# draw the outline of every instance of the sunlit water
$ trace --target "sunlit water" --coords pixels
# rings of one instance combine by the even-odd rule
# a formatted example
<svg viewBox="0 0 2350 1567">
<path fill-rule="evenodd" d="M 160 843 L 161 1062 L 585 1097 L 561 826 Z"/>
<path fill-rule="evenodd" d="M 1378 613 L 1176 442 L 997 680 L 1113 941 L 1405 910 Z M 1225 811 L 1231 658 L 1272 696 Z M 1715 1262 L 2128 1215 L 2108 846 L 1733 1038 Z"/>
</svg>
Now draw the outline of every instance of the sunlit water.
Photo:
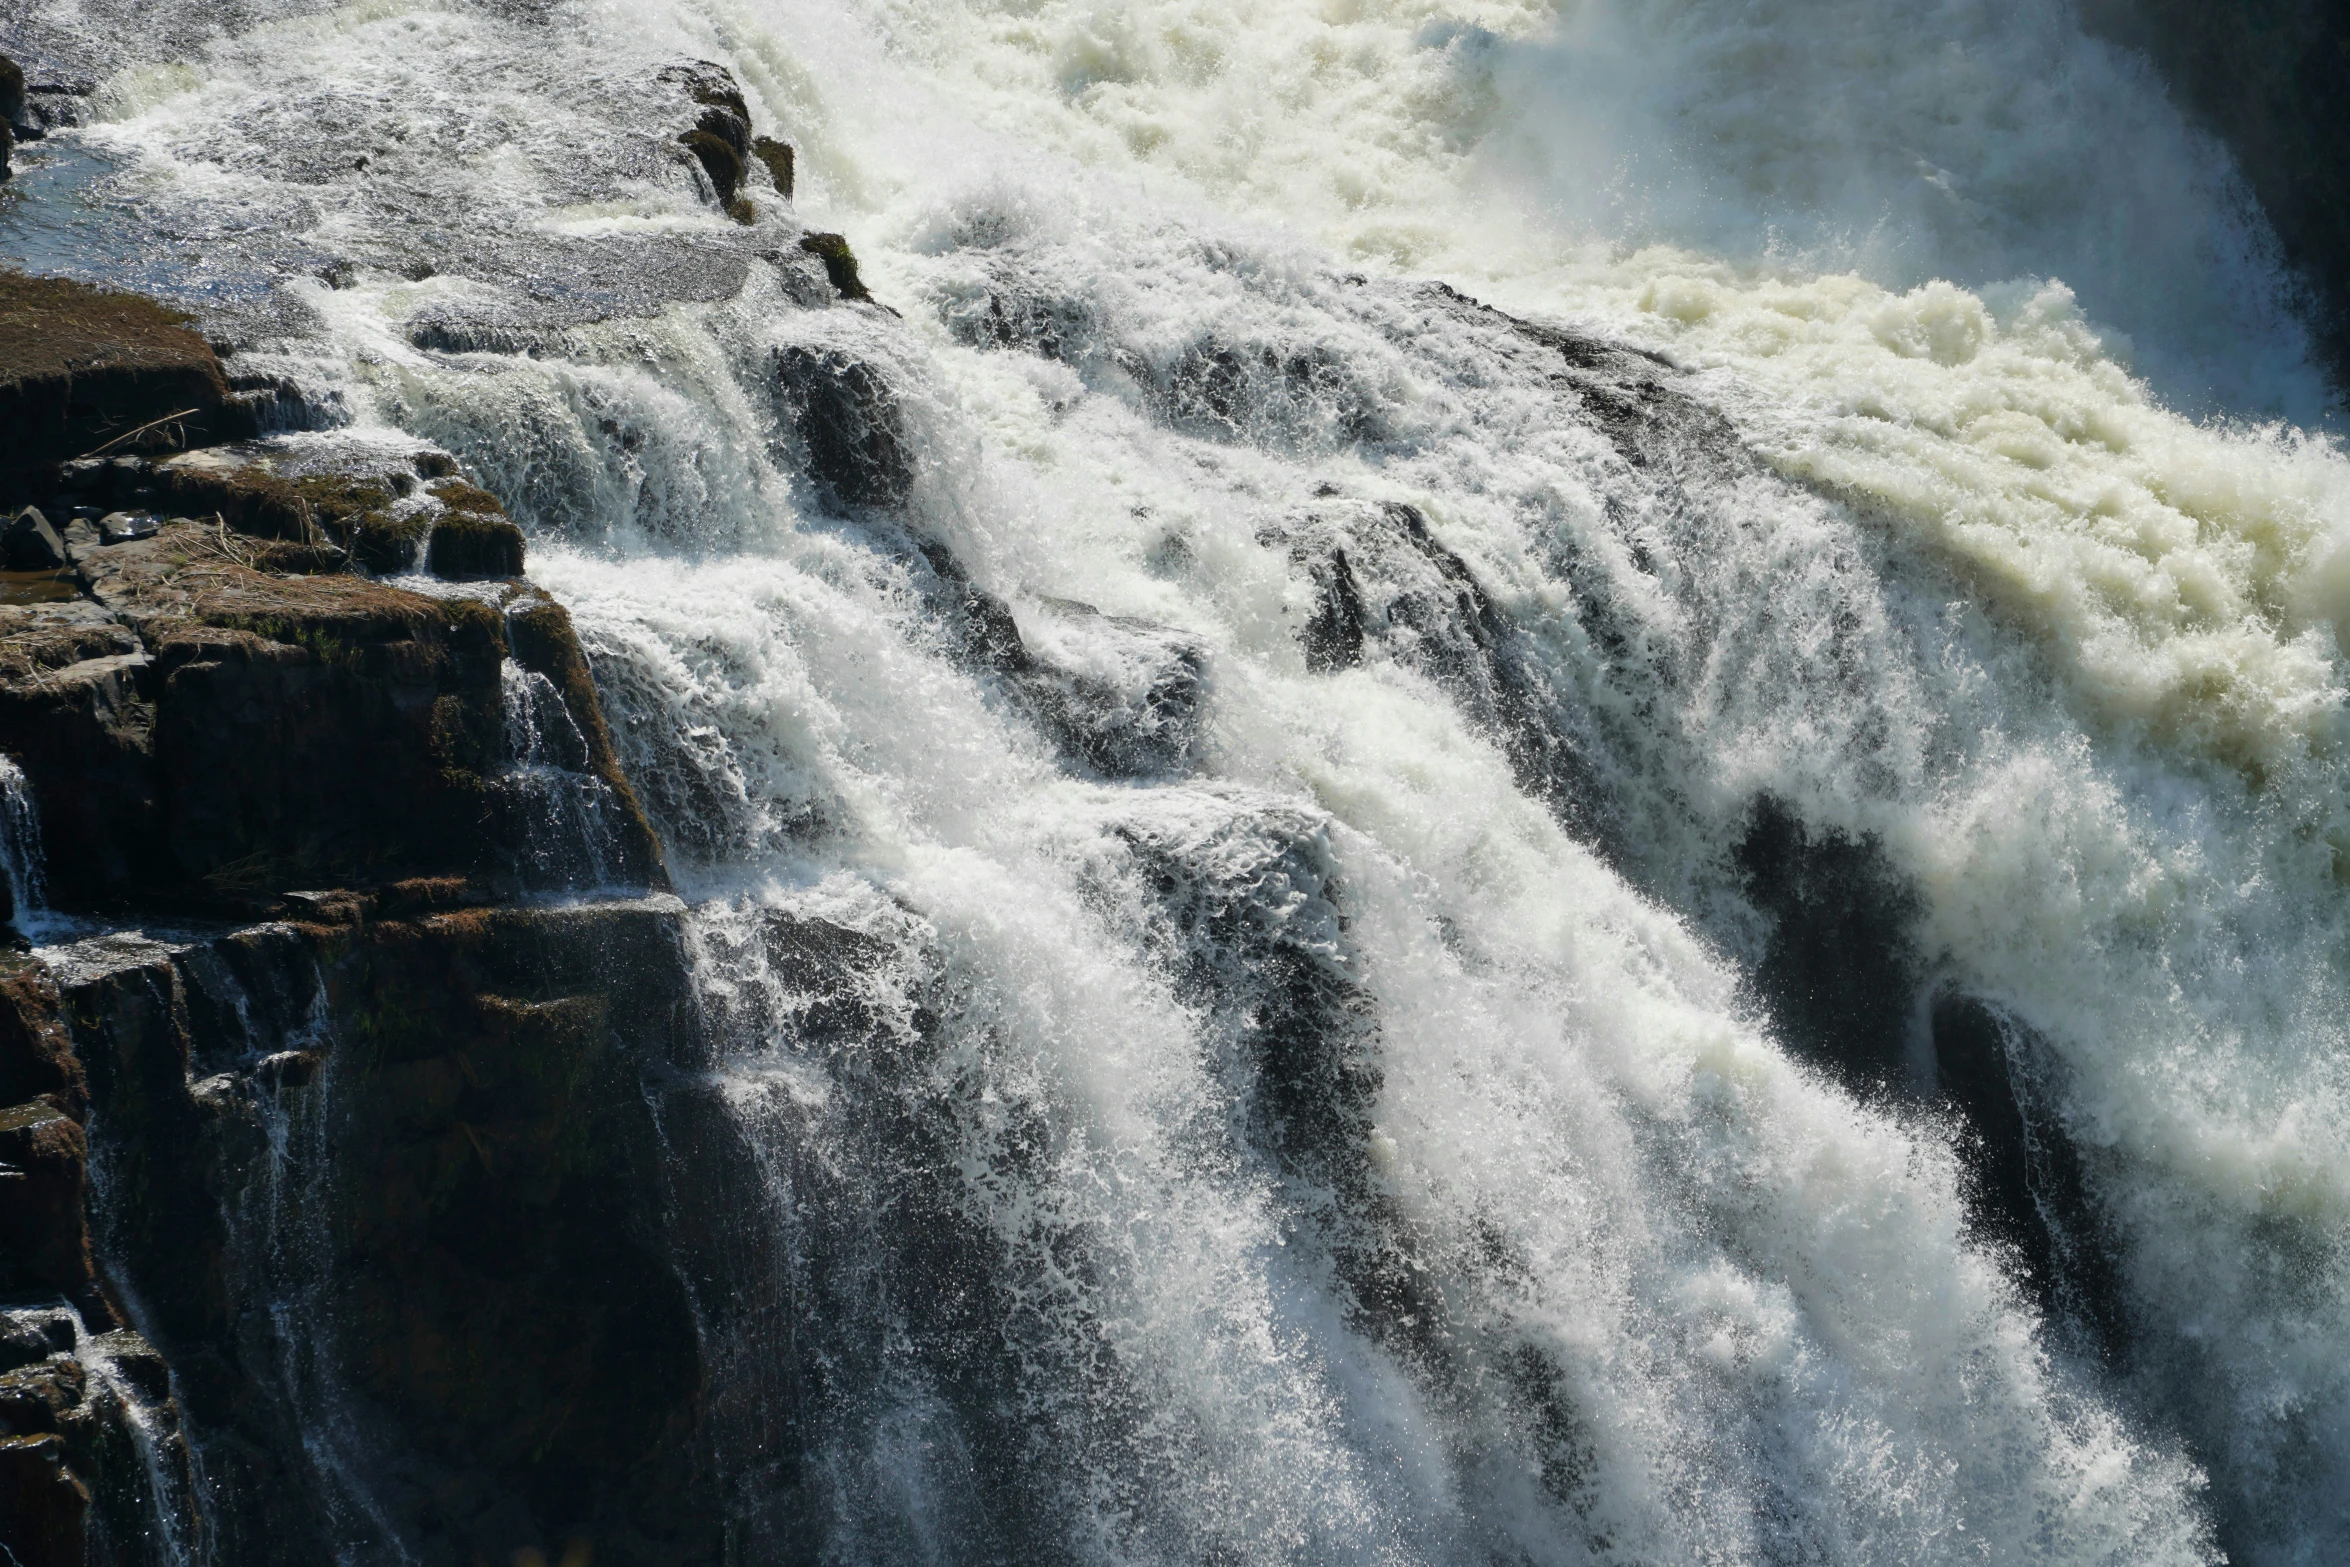
<svg viewBox="0 0 2350 1567">
<path fill-rule="evenodd" d="M 217 29 L 89 0 L 22 22 L 19 46 L 102 75 L 95 125 L 43 150 L 95 171 L 0 206 L 0 245 L 40 266 L 130 275 L 235 314 L 259 364 L 459 453 L 532 529 L 532 575 L 571 608 L 690 901 L 706 994 L 737 1040 L 726 1091 L 774 1158 L 741 1223 L 863 1226 L 883 1239 L 825 1343 L 862 1376 L 807 1427 L 815 1472 L 791 1503 L 839 1560 L 1917 1562 L 2332 1560 L 2350 1531 L 2350 1108 L 2341 647 L 2350 611 L 2350 480 L 2260 223 L 2219 148 L 2184 128 L 2151 79 L 2042 0 L 1966 4 L 1028 3 L 257 6 Z M 1873 836 L 1915 892 L 1922 967 L 2028 1021 L 2119 1262 L 2129 1347 L 2105 1362 L 2040 1317 L 2006 1259 L 1971 1242 L 1950 1130 L 1918 1101 L 1856 1097 L 1776 1043 L 1741 979 L 1763 940 L 1732 852 L 1766 793 L 1820 831 Z M 1197 733 L 1143 767 L 1103 767 L 954 645 L 925 543 L 1007 602 L 1038 658 L 1136 702 L 1171 647 L 1205 671 Z M 1416 559 L 1380 520 L 1395 501 L 1469 569 L 1581 761 L 1576 789 L 1544 791 L 1408 618 Z M 1653 349 L 1736 431 L 1659 468 L 1628 465 L 1521 336 L 1410 286 L 1433 276 L 1503 308 Z M 917 460 L 904 504 L 842 511 L 806 479 L 769 385 L 788 348 L 842 350 L 888 377 Z M 685 117 L 655 70 L 694 57 L 728 64 L 763 130 L 798 146 L 801 192 L 738 229 L 663 149 Z M 757 933 L 780 911 L 862 931 L 869 1028 L 846 1043 L 810 1031 Z M 1305 543 L 1349 540 L 1376 635 L 1351 668 L 1308 658 Z M 800 224 L 848 232 L 888 313 L 823 303 L 751 251 L 789 246 Z M 1300 1006 L 1335 1068 L 1308 1138 L 1249 1043 Z M 951 1227 L 988 1283 L 986 1319 L 950 1333 L 896 1223 Z M 951 1360 L 988 1356 L 992 1415 L 956 1400 Z M 1240 367 L 1219 407 L 1181 391 L 1217 351 Z M 687 302 L 623 318 L 635 267 Z M 1013 299 L 1052 341 L 987 325 Z M 92 223 L 139 260 L 74 249 Z"/>
</svg>

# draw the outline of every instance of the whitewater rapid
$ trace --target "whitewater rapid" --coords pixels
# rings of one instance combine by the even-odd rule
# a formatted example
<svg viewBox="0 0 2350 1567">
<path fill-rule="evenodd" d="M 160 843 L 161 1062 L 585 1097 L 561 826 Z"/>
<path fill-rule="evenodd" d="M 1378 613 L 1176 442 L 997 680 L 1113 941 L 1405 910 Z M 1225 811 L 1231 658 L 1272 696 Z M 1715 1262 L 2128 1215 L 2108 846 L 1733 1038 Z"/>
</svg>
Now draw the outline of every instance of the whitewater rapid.
<svg viewBox="0 0 2350 1567">
<path fill-rule="evenodd" d="M 2327 1562 L 2350 1535 L 2350 973 L 2342 717 L 2350 616 L 2350 479 L 2265 229 L 2220 148 L 2181 123 L 2141 64 L 2081 35 L 2060 4 L 1519 4 L 689 0 L 629 5 L 250 6 L 217 30 L 84 0 L 23 25 L 102 75 L 80 185 L 0 211 L 0 251 L 71 266 L 77 233 L 135 235 L 98 270 L 219 308 L 321 408 L 444 443 L 531 528 L 531 575 L 569 606 L 690 902 L 705 1000 L 738 1040 L 725 1092 L 775 1158 L 740 1214 L 800 1258 L 858 1252 L 805 1331 L 842 1382 L 804 1429 L 814 1479 L 745 1505 L 828 1560 L 1888 1562 Z M 1954 1126 L 1899 1082 L 1859 1087 L 1778 1039 L 1751 982 L 1770 942 L 1739 849 L 1765 797 L 1821 838 L 1871 843 L 1912 904 L 1919 971 L 2018 1018 L 2115 1254 L 2127 1343 L 2086 1345 L 1971 1227 Z M 732 230 L 656 160 L 592 150 L 650 114 L 662 64 L 727 64 L 765 130 L 799 148 L 798 221 L 850 235 L 882 310 L 807 304 L 774 269 L 636 317 L 572 308 L 595 250 Z M 1176 649 L 1202 670 L 1196 734 L 1142 767 L 1089 763 L 953 639 L 930 546 L 1009 607 L 1027 647 L 1133 709 Z M 761 379 L 790 351 L 849 354 L 887 374 L 917 455 L 900 503 L 842 506 L 798 466 Z M 1429 277 L 1520 315 L 1647 349 L 1702 418 L 1629 457 L 1513 328 L 1419 287 Z M 756 932 L 779 916 L 852 927 L 865 1032 L 826 1041 Z M 1540 705 L 1482 695 L 1422 609 L 1444 558 L 1466 570 Z M 1312 554 L 1339 542 L 1385 625 L 1352 662 L 1314 655 Z M 1292 1022 L 1329 1054 L 1326 1108 L 1271 1107 L 1251 1040 Z M 948 1232 L 1010 1305 L 961 1323 L 909 1262 Z M 1548 788 L 1526 760 L 1530 724 L 1578 759 Z"/>
</svg>

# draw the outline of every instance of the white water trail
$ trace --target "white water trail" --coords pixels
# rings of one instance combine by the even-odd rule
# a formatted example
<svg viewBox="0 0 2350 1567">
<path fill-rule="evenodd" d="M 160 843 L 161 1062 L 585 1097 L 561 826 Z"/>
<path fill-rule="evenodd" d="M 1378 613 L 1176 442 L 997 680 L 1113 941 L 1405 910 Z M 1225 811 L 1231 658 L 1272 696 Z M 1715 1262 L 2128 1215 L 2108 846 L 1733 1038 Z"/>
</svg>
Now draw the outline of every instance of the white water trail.
<svg viewBox="0 0 2350 1567">
<path fill-rule="evenodd" d="M 2241 1560 L 2320 1561 L 2350 1523 L 2350 1215 L 2341 635 L 2350 618 L 2350 466 L 2322 439 L 2177 411 L 2314 416 L 2323 398 L 2241 187 L 2128 60 L 2079 36 L 2059 5 L 1274 4 L 684 1 L 510 21 L 466 6 L 361 6 L 222 39 L 193 74 L 125 69 L 91 144 L 125 160 L 148 207 L 194 227 L 259 212 L 320 249 L 426 244 L 415 213 L 304 151 L 327 123 L 401 194 L 507 216 L 518 244 L 722 227 L 654 163 L 600 180 L 577 149 L 648 113 L 658 64 L 720 58 L 802 159 L 801 219 L 852 233 L 874 291 L 905 314 L 797 307 L 788 278 L 756 267 L 740 295 L 464 352 L 418 346 L 415 325 L 504 305 L 496 273 L 288 286 L 324 323 L 302 358 L 361 414 L 449 444 L 532 525 L 532 574 L 571 609 L 689 892 L 712 997 L 750 997 L 727 1088 L 779 1153 L 746 1224 L 833 1189 L 885 1242 L 896 1136 L 1008 1304 L 992 1327 L 1034 1492 L 1017 1492 L 924 1356 L 887 1357 L 823 1437 L 820 1530 L 845 1559 L 957 1560 L 999 1551 L 1014 1516 L 1040 1559 L 2207 1562 L 2214 1518 Z M 2117 1369 L 2061 1352 L 2001 1256 L 1970 1239 L 1959 1158 L 1926 1110 L 1862 1100 L 1791 1057 L 1740 985 L 1766 943 L 1735 866 L 1750 806 L 1767 794 L 1819 831 L 1871 836 L 1918 896 L 1921 962 L 2032 1025 L 2119 1259 L 2132 1345 Z M 1417 507 L 1593 740 L 1605 830 L 1561 818 L 1413 637 L 1316 669 L 1297 639 L 1314 606 L 1288 542 L 1337 527 L 1358 547 L 1388 501 Z M 1168 629 L 1209 671 L 1189 766 L 1122 782 L 1075 763 L 1008 686 L 956 657 L 914 542 L 942 543 L 1039 648 L 1111 685 L 1141 652 L 1061 600 Z M 1385 283 L 1432 272 L 1511 309 L 1599 329 L 1668 355 L 1762 460 L 1635 472 L 1509 331 Z M 766 386 L 795 346 L 882 365 L 917 439 L 919 479 L 899 517 L 840 516 L 797 471 Z M 1245 1041 L 1283 964 L 1364 1028 L 1331 1047 L 1376 1063 L 1364 1100 L 1302 1165 L 1270 1147 Z M 768 919 L 827 919 L 870 936 L 893 1017 L 953 1004 L 857 1048 L 820 1046 L 790 981 L 747 954 Z M 863 1332 L 920 1338 L 935 1300 L 876 1262 Z M 1427 1281 L 1370 1308 L 1358 1229 Z M 1053 354 L 987 336 L 1003 297 L 1061 334 Z M 1233 354 L 1234 396 L 1184 403 L 1184 375 Z"/>
</svg>

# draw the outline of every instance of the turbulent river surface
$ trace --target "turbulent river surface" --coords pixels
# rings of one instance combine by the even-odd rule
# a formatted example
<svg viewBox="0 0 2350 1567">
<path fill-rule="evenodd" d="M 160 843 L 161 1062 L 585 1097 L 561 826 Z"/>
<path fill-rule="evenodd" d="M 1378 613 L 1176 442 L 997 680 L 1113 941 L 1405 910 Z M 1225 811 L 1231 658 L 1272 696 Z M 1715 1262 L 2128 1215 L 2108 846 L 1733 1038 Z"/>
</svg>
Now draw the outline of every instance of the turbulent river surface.
<svg viewBox="0 0 2350 1567">
<path fill-rule="evenodd" d="M 735 1366 L 745 1401 L 800 1390 L 788 1496 L 746 1454 L 736 1505 L 839 1562 L 2328 1563 L 2350 1551 L 2349 473 L 2265 226 L 2219 146 L 2184 125 L 2143 63 L 2083 35 L 2058 0 L 1131 0 L 639 0 L 635 4 L 30 0 L 0 48 L 92 88 L 82 126 L 20 148 L 0 257 L 183 301 L 351 441 L 394 428 L 444 444 L 526 524 L 533 577 L 569 606 L 687 902 L 703 1001 L 730 1029 L 725 1094 L 773 1157 L 726 1221 L 777 1236 L 805 1312 L 779 1362 Z M 797 148 L 797 193 L 730 221 L 675 154 L 663 68 L 701 59 L 731 70 L 760 130 Z M 850 927 L 859 1026 L 812 1016 L 755 935 L 775 909 Z M 803 228 L 848 235 L 877 306 L 835 298 L 795 249 Z M 794 397 L 812 374 L 859 394 L 829 422 Z"/>
</svg>

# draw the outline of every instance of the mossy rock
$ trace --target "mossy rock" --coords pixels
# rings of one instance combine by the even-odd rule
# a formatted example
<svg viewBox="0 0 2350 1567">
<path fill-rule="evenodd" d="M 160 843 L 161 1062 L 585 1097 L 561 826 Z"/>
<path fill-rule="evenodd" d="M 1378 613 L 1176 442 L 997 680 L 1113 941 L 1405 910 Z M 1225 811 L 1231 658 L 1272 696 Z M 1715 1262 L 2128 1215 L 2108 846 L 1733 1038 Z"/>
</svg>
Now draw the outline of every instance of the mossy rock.
<svg viewBox="0 0 2350 1567">
<path fill-rule="evenodd" d="M 414 570 L 422 556 L 424 542 L 431 527 L 430 519 L 421 513 L 395 515 L 385 510 L 363 514 L 351 524 L 349 548 L 354 562 L 379 577 Z"/>
<path fill-rule="evenodd" d="M 727 139 L 707 129 L 698 127 L 683 134 L 678 140 L 692 153 L 710 179 L 721 207 L 729 206 L 735 199 L 744 173 L 743 156 Z"/>
<path fill-rule="evenodd" d="M 510 519 L 472 512 L 448 511 L 431 527 L 428 549 L 428 570 L 447 581 L 510 579 L 524 574 L 524 540 L 520 530 Z"/>
<path fill-rule="evenodd" d="M 98 451 L 175 450 L 220 438 L 228 432 L 230 389 L 213 350 L 191 325 L 192 317 L 145 297 L 0 268 L 0 473 L 65 462 Z"/>
<path fill-rule="evenodd" d="M 787 201 L 793 198 L 795 183 L 795 151 L 791 145 L 769 137 L 756 137 L 752 145 L 753 155 L 767 168 L 776 189 Z"/>
<path fill-rule="evenodd" d="M 800 240 L 800 249 L 815 255 L 823 262 L 832 285 L 841 296 L 856 301 L 870 301 L 872 296 L 860 279 L 857 261 L 846 238 L 838 233 L 811 233 Z"/>
</svg>

